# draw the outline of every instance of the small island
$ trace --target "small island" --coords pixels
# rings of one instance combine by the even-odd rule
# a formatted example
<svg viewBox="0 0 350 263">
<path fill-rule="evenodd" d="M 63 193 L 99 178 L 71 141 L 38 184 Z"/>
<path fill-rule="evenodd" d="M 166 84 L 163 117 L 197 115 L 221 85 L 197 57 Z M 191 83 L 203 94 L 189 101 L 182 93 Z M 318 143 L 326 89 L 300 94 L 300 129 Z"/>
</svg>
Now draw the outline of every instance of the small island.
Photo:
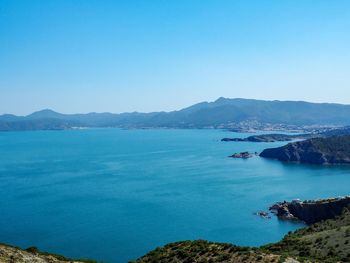
<svg viewBox="0 0 350 263">
<path fill-rule="evenodd" d="M 251 158 L 255 155 L 257 155 L 256 151 L 255 153 L 250 153 L 246 151 L 245 152 L 235 153 L 232 155 L 231 155 L 227 157 L 234 158 L 239 158 L 246 159 Z"/>
</svg>

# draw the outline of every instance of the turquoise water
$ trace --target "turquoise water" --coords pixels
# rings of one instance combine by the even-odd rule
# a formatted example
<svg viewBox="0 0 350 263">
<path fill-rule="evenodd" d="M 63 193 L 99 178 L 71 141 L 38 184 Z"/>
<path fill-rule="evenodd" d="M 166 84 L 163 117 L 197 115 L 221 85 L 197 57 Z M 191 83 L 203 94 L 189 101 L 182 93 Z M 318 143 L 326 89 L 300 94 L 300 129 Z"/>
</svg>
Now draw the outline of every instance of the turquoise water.
<svg viewBox="0 0 350 263">
<path fill-rule="evenodd" d="M 86 257 L 113 263 L 121 263 L 139 257 L 150 250 L 169 242 L 191 239 L 204 239 L 223 242 L 231 242 L 241 245 L 258 245 L 279 240 L 286 232 L 300 227 L 300 225 L 278 221 L 275 217 L 270 220 L 260 218 L 252 213 L 263 210 L 276 201 L 297 198 L 306 199 L 349 194 L 350 178 L 350 167 L 326 167 L 286 164 L 257 157 L 247 160 L 226 158 L 230 154 L 240 151 L 260 151 L 267 147 L 278 146 L 284 143 L 219 142 L 222 137 L 243 136 L 248 134 L 235 134 L 218 130 L 139 130 L 93 129 L 91 130 L 20 132 L 0 133 L 0 241 L 22 247 L 37 246 L 41 249 L 77 258 Z"/>
</svg>

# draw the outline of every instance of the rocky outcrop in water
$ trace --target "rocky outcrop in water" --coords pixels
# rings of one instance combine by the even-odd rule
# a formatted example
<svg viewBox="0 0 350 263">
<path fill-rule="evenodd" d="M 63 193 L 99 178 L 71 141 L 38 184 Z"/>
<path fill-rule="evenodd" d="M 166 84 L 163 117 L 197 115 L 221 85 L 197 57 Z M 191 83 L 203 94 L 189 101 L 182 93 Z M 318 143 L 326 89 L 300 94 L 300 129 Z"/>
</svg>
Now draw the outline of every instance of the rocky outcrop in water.
<svg viewBox="0 0 350 263">
<path fill-rule="evenodd" d="M 343 209 L 350 206 L 350 196 L 346 196 L 348 197 L 344 197 L 325 199 L 320 200 L 306 201 L 294 200 L 291 202 L 286 202 L 277 203 L 270 207 L 270 210 L 275 212 L 277 216 L 281 219 L 294 220 L 299 220 L 303 221 L 307 224 L 312 224 L 323 220 L 330 219 L 334 218 L 342 213 Z"/>
<path fill-rule="evenodd" d="M 350 136 L 349 135 L 345 136 L 340 136 L 324 138 L 315 138 L 304 141 L 290 143 L 282 147 L 265 149 L 260 155 L 261 157 L 268 158 L 277 159 L 281 161 L 290 162 L 306 163 L 315 164 L 350 164 Z"/>
<path fill-rule="evenodd" d="M 254 156 L 254 154 L 247 152 L 241 152 L 239 153 L 235 153 L 232 155 L 228 157 L 235 158 L 240 158 L 245 159 L 250 158 Z"/>
</svg>

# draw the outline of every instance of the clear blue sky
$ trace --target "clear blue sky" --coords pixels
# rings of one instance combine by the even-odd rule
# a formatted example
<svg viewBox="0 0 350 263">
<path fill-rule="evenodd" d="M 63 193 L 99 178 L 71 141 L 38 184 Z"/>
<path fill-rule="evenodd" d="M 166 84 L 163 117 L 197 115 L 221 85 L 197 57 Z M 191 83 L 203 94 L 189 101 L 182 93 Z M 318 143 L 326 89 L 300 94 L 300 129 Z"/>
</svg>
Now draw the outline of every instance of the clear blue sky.
<svg viewBox="0 0 350 263">
<path fill-rule="evenodd" d="M 178 109 L 200 101 L 211 101 L 221 96 L 263 99 L 298 100 L 350 103 L 350 1 L 322 0 L 265 1 L 205 0 L 98 0 L 94 1 L 36 0 L 0 0 L 0 113 L 26 114 L 44 108 L 50 108 L 65 113 L 97 111 L 95 112 L 153 111 Z"/>
</svg>

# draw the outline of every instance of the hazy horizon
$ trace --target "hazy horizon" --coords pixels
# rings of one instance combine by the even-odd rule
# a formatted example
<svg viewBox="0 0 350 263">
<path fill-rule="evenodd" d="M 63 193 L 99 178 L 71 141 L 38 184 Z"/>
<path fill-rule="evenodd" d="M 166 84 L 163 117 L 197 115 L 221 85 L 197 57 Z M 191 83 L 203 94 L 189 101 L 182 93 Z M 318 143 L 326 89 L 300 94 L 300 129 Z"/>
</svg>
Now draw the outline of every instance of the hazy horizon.
<svg viewBox="0 0 350 263">
<path fill-rule="evenodd" d="M 204 101 L 213 101 L 220 97 L 274 100 L 296 100 L 350 104 L 350 82 L 349 78 L 350 60 L 350 1 L 344 1 L 218 1 L 200 0 L 186 1 L 42 1 L 0 0 L 0 114 L 7 113 L 23 115 L 47 108 L 63 113 L 84 112 L 148 112 L 177 110 Z"/>
</svg>

